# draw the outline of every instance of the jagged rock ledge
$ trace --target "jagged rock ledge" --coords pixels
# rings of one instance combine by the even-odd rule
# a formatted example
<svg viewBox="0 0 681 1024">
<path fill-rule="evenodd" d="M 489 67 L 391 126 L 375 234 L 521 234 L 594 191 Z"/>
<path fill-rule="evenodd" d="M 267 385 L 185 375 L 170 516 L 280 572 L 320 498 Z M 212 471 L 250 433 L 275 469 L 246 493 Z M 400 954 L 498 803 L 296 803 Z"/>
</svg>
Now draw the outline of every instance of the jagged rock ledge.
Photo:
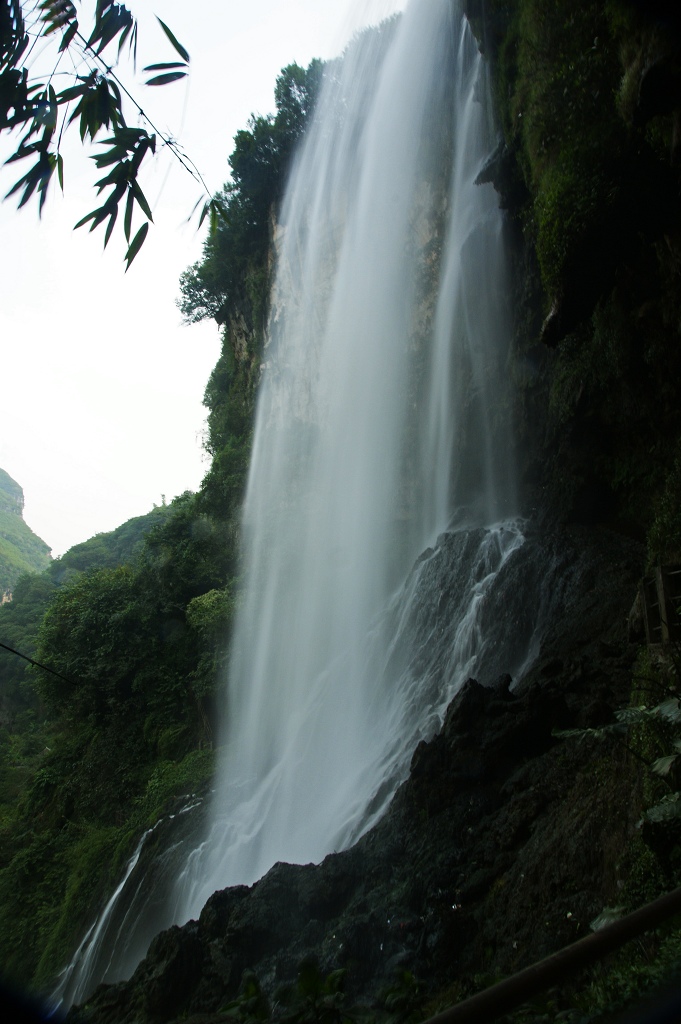
<svg viewBox="0 0 681 1024">
<path fill-rule="evenodd" d="M 509 974 L 584 934 L 604 905 L 614 898 L 623 866 L 621 853 L 636 824 L 631 793 L 635 772 L 617 748 L 556 739 L 554 729 L 602 724 L 628 697 L 636 645 L 628 641 L 626 617 L 634 596 L 642 552 L 633 544 L 604 531 L 571 530 L 548 542 L 562 554 L 557 565 L 564 588 L 534 667 L 515 690 L 506 675 L 488 687 L 470 679 L 450 704 L 441 732 L 415 750 L 408 780 L 400 787 L 385 818 L 350 850 L 329 855 L 320 866 L 278 864 L 258 883 L 215 892 L 196 921 L 161 932 L 129 982 L 100 986 L 84 1008 L 70 1011 L 69 1024 L 136 1024 L 184 1019 L 207 1023 L 239 994 L 244 972 L 253 972 L 267 997 L 294 983 L 301 964 L 314 957 L 321 977 L 343 968 L 346 1004 L 380 1007 L 385 994 L 406 971 L 423 982 L 422 999 L 458 984 L 462 995 L 472 974 Z M 537 558 L 547 559 L 547 544 L 537 540 Z"/>
</svg>

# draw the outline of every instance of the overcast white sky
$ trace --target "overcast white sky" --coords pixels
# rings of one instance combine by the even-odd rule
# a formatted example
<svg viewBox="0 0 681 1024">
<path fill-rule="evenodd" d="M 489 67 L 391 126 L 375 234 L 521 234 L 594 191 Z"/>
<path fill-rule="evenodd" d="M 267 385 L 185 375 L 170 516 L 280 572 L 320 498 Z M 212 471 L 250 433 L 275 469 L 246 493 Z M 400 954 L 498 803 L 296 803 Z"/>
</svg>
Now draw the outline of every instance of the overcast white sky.
<svg viewBox="0 0 681 1024">
<path fill-rule="evenodd" d="M 71 230 L 74 223 L 97 205 L 92 164 L 81 153 L 74 141 L 67 154 L 64 197 L 55 189 L 39 223 L 35 205 L 17 213 L 13 198 L 0 204 L 0 465 L 25 489 L 25 522 L 59 555 L 74 544 L 108 530 L 187 489 L 197 489 L 207 467 L 200 444 L 205 415 L 201 402 L 204 388 L 219 351 L 218 329 L 212 322 L 185 328 L 175 304 L 180 273 L 201 256 L 202 234 L 184 223 L 200 193 L 196 185 L 175 162 L 163 155 L 147 171 L 142 185 L 153 207 L 156 224 L 127 275 L 123 271 L 123 239 L 114 233 L 106 253 L 102 253 L 103 233 Z M 140 22 L 140 65 L 175 58 L 153 16 L 160 15 L 191 54 L 191 82 L 135 92 L 158 126 L 180 140 L 214 192 L 226 181 L 233 137 L 252 113 L 267 114 L 274 110 L 273 89 L 279 69 L 294 61 L 306 66 L 313 57 L 331 58 L 341 51 L 354 29 L 404 7 L 407 0 L 269 0 L 127 0 Z M 0 186 L 3 196 L 15 179 L 17 165 L 0 171 Z"/>
</svg>

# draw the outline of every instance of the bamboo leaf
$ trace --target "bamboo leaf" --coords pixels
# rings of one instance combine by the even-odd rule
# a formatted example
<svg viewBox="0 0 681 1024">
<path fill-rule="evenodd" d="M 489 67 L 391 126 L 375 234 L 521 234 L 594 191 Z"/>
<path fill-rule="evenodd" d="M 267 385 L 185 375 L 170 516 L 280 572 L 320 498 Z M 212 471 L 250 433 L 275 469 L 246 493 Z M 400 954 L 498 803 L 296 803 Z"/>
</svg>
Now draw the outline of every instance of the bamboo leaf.
<svg viewBox="0 0 681 1024">
<path fill-rule="evenodd" d="M 183 68 L 187 67 L 186 62 L 166 62 L 162 63 L 152 64 L 144 67 L 142 71 L 149 72 L 147 71 L 165 70 L 173 68 Z"/>
<path fill-rule="evenodd" d="M 38 151 L 40 147 L 38 143 L 32 143 L 26 146 L 21 145 L 13 154 L 4 161 L 5 165 L 25 158 Z M 7 193 L 9 196 L 11 193 Z"/>
<path fill-rule="evenodd" d="M 157 16 L 157 19 L 170 42 L 178 54 L 182 57 L 185 62 L 190 63 L 190 57 L 188 52 L 179 42 L 168 26 Z"/>
<path fill-rule="evenodd" d="M 106 187 L 122 182 L 124 183 L 124 188 L 127 178 L 126 167 L 120 163 L 116 163 L 110 173 L 103 178 L 94 183 L 100 192 Z"/>
<path fill-rule="evenodd" d="M 212 201 L 210 209 L 210 235 L 213 236 L 216 234 L 220 215 L 220 211 L 216 204 Z"/>
<path fill-rule="evenodd" d="M 189 215 L 188 215 L 186 223 L 189 223 L 197 210 L 203 199 L 201 195 L 194 205 Z"/>
<path fill-rule="evenodd" d="M 127 243 L 131 242 L 130 241 L 131 224 L 134 205 L 134 192 L 129 188 L 126 204 L 124 219 L 124 231 Z"/>
<path fill-rule="evenodd" d="M 114 206 L 110 214 L 109 221 L 106 229 L 104 241 L 104 248 L 106 248 L 115 224 L 117 218 L 118 210 L 117 206 Z"/>
<path fill-rule="evenodd" d="M 156 76 L 145 83 L 148 86 L 159 86 L 171 83 L 187 76 L 187 71 L 182 71 L 180 72 L 173 72 Z"/>
<path fill-rule="evenodd" d="M 74 231 L 82 226 L 83 226 L 90 220 L 96 217 L 98 211 L 96 210 L 86 215 L 77 222 L 74 226 Z"/>
<path fill-rule="evenodd" d="M 58 98 L 58 103 L 64 103 L 83 96 L 88 87 L 87 80 L 80 79 L 81 85 L 71 87 L 61 91 Z"/>
<path fill-rule="evenodd" d="M 201 227 L 206 217 L 210 211 L 211 205 L 210 201 L 205 201 L 200 217 L 198 227 Z"/>
<path fill-rule="evenodd" d="M 21 209 L 29 200 L 35 191 L 39 183 L 39 177 L 31 177 L 19 202 L 18 209 Z"/>
<path fill-rule="evenodd" d="M 642 724 L 648 721 L 653 715 L 653 710 L 644 706 L 622 709 L 615 712 L 615 717 L 619 722 L 628 726 L 633 725 Z"/>
<path fill-rule="evenodd" d="M 119 35 L 127 37 L 128 32 L 135 22 L 132 15 L 124 5 L 107 0 L 106 4 L 98 5 L 94 30 L 88 40 L 87 46 L 93 47 L 98 43 L 96 53 L 99 54 Z M 119 54 L 121 45 L 119 41 Z"/>
<path fill-rule="evenodd" d="M 125 27 L 122 31 L 118 46 L 118 54 L 120 58 L 122 50 L 129 35 L 133 27 L 132 19 Z"/>
<path fill-rule="evenodd" d="M 96 211 L 90 228 L 90 232 L 94 231 L 110 214 L 111 211 L 109 210 L 107 205 L 105 204 Z"/>
<path fill-rule="evenodd" d="M 132 181 L 132 189 L 136 199 L 141 208 L 149 220 L 153 222 L 153 218 L 151 210 L 145 197 L 139 185 L 136 181 Z"/>
<path fill-rule="evenodd" d="M 77 34 L 79 26 L 77 19 L 69 25 L 62 38 L 59 48 L 60 53 L 67 49 Z"/>
<path fill-rule="evenodd" d="M 125 259 L 127 262 L 126 273 L 132 262 L 138 253 L 144 242 L 148 233 L 149 223 L 145 222 L 135 236 L 126 253 Z"/>
<path fill-rule="evenodd" d="M 56 157 L 50 153 L 45 160 L 41 161 L 42 167 L 42 174 L 38 189 L 40 194 L 39 205 L 39 216 L 41 216 L 44 205 L 47 198 L 48 188 L 53 174 L 56 167 Z"/>
<path fill-rule="evenodd" d="M 76 16 L 76 10 L 71 0 L 46 0 L 38 5 L 41 12 L 40 19 L 45 26 L 42 33 L 43 36 L 48 36 L 58 30 L 71 23 Z"/>
</svg>

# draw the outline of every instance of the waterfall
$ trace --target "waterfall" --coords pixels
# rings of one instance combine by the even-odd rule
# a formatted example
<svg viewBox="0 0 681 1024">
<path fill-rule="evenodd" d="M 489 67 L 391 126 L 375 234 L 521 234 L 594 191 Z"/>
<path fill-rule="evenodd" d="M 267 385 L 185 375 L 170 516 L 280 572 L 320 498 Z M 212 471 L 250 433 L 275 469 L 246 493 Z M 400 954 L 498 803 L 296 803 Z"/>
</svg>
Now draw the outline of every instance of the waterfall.
<svg viewBox="0 0 681 1024">
<path fill-rule="evenodd" d="M 494 190 L 474 183 L 494 143 L 484 65 L 467 24 L 449 0 L 413 2 L 396 24 L 360 37 L 329 74 L 282 210 L 276 280 L 243 521 L 246 584 L 233 640 L 222 762 L 210 834 L 192 856 L 180 881 L 183 917 L 193 916 L 216 887 L 256 881 L 276 860 L 305 863 L 348 845 L 374 820 L 377 793 L 392 792 L 432 712 L 424 694 L 416 711 L 410 686 L 389 670 L 394 621 L 389 611 L 417 555 L 457 516 L 477 526 L 492 524 L 513 505 L 511 461 L 497 430 L 508 335 L 501 221 Z M 487 580 L 521 535 L 508 529 L 485 534 L 482 577 Z M 472 592 L 461 617 L 475 616 Z M 453 674 L 434 704 L 451 695 Z M 461 657 L 460 672 L 471 670 L 471 657 Z"/>
<path fill-rule="evenodd" d="M 474 183 L 496 143 L 485 64 L 455 0 L 413 0 L 401 17 L 355 38 L 341 60 L 328 65 L 316 112 L 292 173 L 277 232 L 277 266 L 243 520 L 244 584 L 232 646 L 221 765 L 208 828 L 191 842 L 165 905 L 165 925 L 195 917 L 214 889 L 257 880 L 278 860 L 307 863 L 350 845 L 383 813 L 420 739 L 433 734 L 458 686 L 499 659 L 480 614 L 499 570 L 524 541 L 516 510 L 506 366 L 509 332 L 502 221 L 493 187 Z M 142 910 L 137 925 L 129 911 L 127 944 L 110 963 L 106 981 L 130 974 L 150 933 Z M 448 544 L 457 567 L 457 583 L 433 598 L 432 581 Z M 448 630 L 432 626 L 432 614 L 447 596 Z M 154 928 L 162 927 L 155 905 Z"/>
</svg>

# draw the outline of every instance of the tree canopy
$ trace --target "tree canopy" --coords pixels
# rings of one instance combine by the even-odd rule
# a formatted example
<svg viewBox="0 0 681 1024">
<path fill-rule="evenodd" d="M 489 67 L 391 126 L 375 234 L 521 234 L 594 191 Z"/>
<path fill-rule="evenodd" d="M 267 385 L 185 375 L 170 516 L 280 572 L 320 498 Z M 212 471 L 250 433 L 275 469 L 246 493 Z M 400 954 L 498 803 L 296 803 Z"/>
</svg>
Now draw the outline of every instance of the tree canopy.
<svg viewBox="0 0 681 1024">
<path fill-rule="evenodd" d="M 315 58 L 306 69 L 294 63 L 282 69 L 275 86 L 276 114 L 265 116 L 252 115 L 246 128 L 239 131 L 234 138 L 234 149 L 229 159 L 231 180 L 213 201 L 221 214 L 204 246 L 203 259 L 192 266 L 182 275 L 180 309 L 188 323 L 193 323 L 212 316 L 220 325 L 225 322 L 229 304 L 249 265 L 261 261 L 269 243 L 269 221 L 272 208 L 282 197 L 293 153 L 315 103 L 324 64 Z"/>
</svg>

